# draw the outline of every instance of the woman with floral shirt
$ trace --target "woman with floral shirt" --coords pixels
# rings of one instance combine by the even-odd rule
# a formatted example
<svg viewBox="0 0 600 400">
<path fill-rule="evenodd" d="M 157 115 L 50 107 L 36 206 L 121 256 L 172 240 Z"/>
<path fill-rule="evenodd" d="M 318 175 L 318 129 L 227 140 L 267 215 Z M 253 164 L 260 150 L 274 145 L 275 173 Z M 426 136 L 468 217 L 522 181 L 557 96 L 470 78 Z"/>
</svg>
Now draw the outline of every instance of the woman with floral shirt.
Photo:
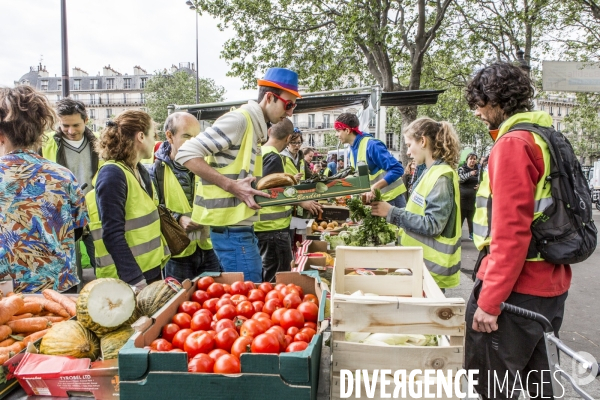
<svg viewBox="0 0 600 400">
<path fill-rule="evenodd" d="M 0 88 L 0 278 L 10 275 L 16 286 L 21 286 L 24 292 L 32 292 L 47 284 L 60 291 L 74 290 L 79 281 L 76 272 L 75 240 L 80 237 L 88 218 L 83 193 L 73 174 L 67 169 L 38 155 L 36 151 L 40 146 L 43 132 L 52 128 L 56 117 L 46 98 L 29 86 L 24 85 L 13 88 Z"/>
</svg>

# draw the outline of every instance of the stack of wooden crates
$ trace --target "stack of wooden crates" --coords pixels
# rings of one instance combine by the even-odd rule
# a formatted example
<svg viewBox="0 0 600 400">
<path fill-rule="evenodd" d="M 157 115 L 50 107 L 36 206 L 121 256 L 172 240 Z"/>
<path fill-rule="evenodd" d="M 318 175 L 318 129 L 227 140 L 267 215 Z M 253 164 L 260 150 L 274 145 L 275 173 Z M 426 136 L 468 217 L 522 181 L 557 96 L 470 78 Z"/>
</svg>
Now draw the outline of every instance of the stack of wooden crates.
<svg viewBox="0 0 600 400">
<path fill-rule="evenodd" d="M 337 247 L 331 294 L 332 365 L 331 370 L 331 399 L 340 399 L 340 370 L 368 370 L 370 374 L 374 369 L 405 370 L 409 374 L 411 370 L 440 369 L 446 374 L 451 369 L 453 375 L 462 368 L 464 352 L 465 301 L 461 298 L 446 298 L 424 265 L 421 247 Z M 442 335 L 439 346 L 384 346 L 345 341 L 346 332 L 392 333 Z M 346 275 L 356 268 L 387 269 L 391 272 L 400 268 L 408 269 L 413 273 L 409 276 L 387 275 Z M 350 296 L 360 290 L 367 296 Z M 387 388 L 387 393 L 393 392 L 394 384 Z M 377 399 L 381 390 L 377 386 L 375 393 Z M 366 395 L 363 386 L 361 394 Z"/>
</svg>

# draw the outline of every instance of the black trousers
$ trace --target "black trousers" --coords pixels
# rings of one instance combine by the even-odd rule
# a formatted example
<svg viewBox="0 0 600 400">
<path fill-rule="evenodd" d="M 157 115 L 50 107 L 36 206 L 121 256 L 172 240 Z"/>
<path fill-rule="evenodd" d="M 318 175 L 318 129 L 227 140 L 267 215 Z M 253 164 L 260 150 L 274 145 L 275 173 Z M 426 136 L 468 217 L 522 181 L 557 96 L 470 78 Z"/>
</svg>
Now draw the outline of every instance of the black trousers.
<svg viewBox="0 0 600 400">
<path fill-rule="evenodd" d="M 542 327 L 537 322 L 504 312 L 497 318 L 498 330 L 488 334 L 477 332 L 472 329 L 473 319 L 483 282 L 477 279 L 468 303 L 466 313 L 465 369 L 479 370 L 478 383 L 474 389 L 485 399 L 517 399 L 522 392 L 518 390 L 512 391 L 516 380 L 518 388 L 521 381 L 523 390 L 528 390 L 530 398 L 553 399 L 551 380 Z M 505 302 L 545 315 L 551 323 L 557 337 L 563 318 L 567 293 L 554 297 L 543 297 L 521 294 L 513 292 Z"/>
<path fill-rule="evenodd" d="M 466 218 L 467 222 L 469 234 L 470 235 L 474 234 L 473 233 L 473 221 L 475 210 L 476 209 L 465 209 L 461 208 L 461 229 L 464 222 Z"/>
<path fill-rule="evenodd" d="M 263 282 L 274 282 L 276 272 L 291 271 L 292 252 L 289 229 L 283 229 L 274 231 L 255 232 L 258 239 L 258 246 L 263 265 Z"/>
</svg>

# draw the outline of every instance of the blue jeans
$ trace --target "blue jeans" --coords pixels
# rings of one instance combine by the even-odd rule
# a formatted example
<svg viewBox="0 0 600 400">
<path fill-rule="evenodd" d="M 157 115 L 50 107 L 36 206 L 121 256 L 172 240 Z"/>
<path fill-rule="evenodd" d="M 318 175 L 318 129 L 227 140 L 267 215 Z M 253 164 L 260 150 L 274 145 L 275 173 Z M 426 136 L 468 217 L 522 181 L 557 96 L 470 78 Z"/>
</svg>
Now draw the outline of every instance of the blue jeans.
<svg viewBox="0 0 600 400">
<path fill-rule="evenodd" d="M 262 261 L 258 247 L 258 240 L 254 232 L 252 227 L 211 227 L 210 235 L 214 250 L 225 272 L 244 272 L 244 280 L 249 280 L 257 283 L 262 282 Z"/>
<path fill-rule="evenodd" d="M 406 206 L 406 200 L 405 195 L 404 193 L 389 201 L 387 202 L 393 206 L 400 208 L 405 208 Z"/>
<path fill-rule="evenodd" d="M 180 282 L 183 282 L 186 278 L 191 280 L 205 272 L 219 272 L 222 270 L 218 258 L 213 250 L 203 250 L 199 247 L 197 247 L 196 251 L 189 256 L 174 258 L 170 258 L 164 268 L 165 277 L 171 277 L 176 279 Z"/>
</svg>

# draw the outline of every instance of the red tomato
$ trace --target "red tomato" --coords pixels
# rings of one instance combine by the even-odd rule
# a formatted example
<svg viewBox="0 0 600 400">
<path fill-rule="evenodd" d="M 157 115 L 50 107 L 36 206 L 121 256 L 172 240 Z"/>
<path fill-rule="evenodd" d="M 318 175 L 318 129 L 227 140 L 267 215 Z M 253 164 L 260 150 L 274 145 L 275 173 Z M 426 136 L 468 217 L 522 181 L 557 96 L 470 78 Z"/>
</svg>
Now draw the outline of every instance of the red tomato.
<svg viewBox="0 0 600 400">
<path fill-rule="evenodd" d="M 257 288 L 261 290 L 266 294 L 274 289 L 271 283 L 267 282 L 262 282 Z"/>
<path fill-rule="evenodd" d="M 289 309 L 292 308 L 296 308 L 301 304 L 301 300 L 299 296 L 295 293 L 290 293 L 284 297 L 283 303 L 284 307 Z"/>
<path fill-rule="evenodd" d="M 194 317 L 196 314 L 200 314 L 203 313 L 207 315 L 212 319 L 213 318 L 213 314 L 210 310 L 203 308 L 202 309 L 193 314 Z"/>
<path fill-rule="evenodd" d="M 236 313 L 236 308 L 234 305 L 230 304 L 226 304 L 219 308 L 216 314 L 217 321 L 218 320 L 225 319 L 229 319 L 233 320 L 234 317 L 235 319 Z"/>
<path fill-rule="evenodd" d="M 277 291 L 281 291 L 285 286 L 286 288 L 286 285 L 282 283 L 277 283 L 279 284 L 276 284 L 274 288 Z"/>
<path fill-rule="evenodd" d="M 206 354 L 201 353 L 193 357 L 188 364 L 188 372 L 207 373 L 212 373 L 214 365 L 214 359 Z"/>
<path fill-rule="evenodd" d="M 253 314 L 251 318 L 257 320 L 261 318 L 270 318 L 270 315 L 264 312 L 257 312 Z"/>
<path fill-rule="evenodd" d="M 312 302 L 318 305 L 318 299 L 315 295 L 311 294 L 308 294 L 303 297 L 303 302 Z"/>
<path fill-rule="evenodd" d="M 272 326 L 274 327 L 268 329 L 265 333 L 272 334 L 276 336 L 278 340 L 280 346 L 279 351 L 282 352 L 286 350 L 287 345 L 284 332 L 283 331 L 280 326 Z"/>
<path fill-rule="evenodd" d="M 304 297 L 303 289 L 299 286 L 291 283 L 287 285 L 290 288 L 294 289 L 299 292 L 299 297 L 302 298 Z"/>
<path fill-rule="evenodd" d="M 302 328 L 304 324 L 304 317 L 300 311 L 293 309 L 289 309 L 281 315 L 280 324 L 286 330 L 293 326 L 300 328 Z"/>
<path fill-rule="evenodd" d="M 209 299 L 211 297 L 203 290 L 197 290 L 192 294 L 191 299 L 191 300 L 201 304 L 205 303 L 203 302 Z"/>
<path fill-rule="evenodd" d="M 239 359 L 233 355 L 227 354 L 218 358 L 215 364 L 213 369 L 214 373 L 227 374 L 235 374 L 241 372 L 241 364 Z"/>
<path fill-rule="evenodd" d="M 219 310 L 222 306 L 227 305 L 234 305 L 233 301 L 231 299 L 227 298 L 222 298 L 218 300 L 216 304 L 216 309 Z"/>
<path fill-rule="evenodd" d="M 309 338 L 308 342 L 310 342 L 315 334 L 316 334 L 316 331 L 314 329 L 310 328 L 303 328 L 298 332 L 306 334 L 310 337 Z"/>
<path fill-rule="evenodd" d="M 211 298 L 203 303 L 202 308 L 208 310 L 214 315 L 217 311 L 216 307 L 216 303 L 220 300 L 216 298 Z"/>
<path fill-rule="evenodd" d="M 243 324 L 248 318 L 241 316 L 236 316 L 233 321 L 234 325 L 235 325 L 235 329 L 239 332 Z"/>
<path fill-rule="evenodd" d="M 247 318 L 251 318 L 254 314 L 255 313 L 254 308 L 251 302 L 249 301 L 244 301 L 236 305 L 236 313 Z"/>
<path fill-rule="evenodd" d="M 264 317 L 266 318 L 260 318 L 256 320 L 258 321 L 265 326 L 265 331 L 274 325 L 270 318 L 268 317 Z"/>
<path fill-rule="evenodd" d="M 286 334 L 291 336 L 292 338 L 299 332 L 299 328 L 295 326 L 293 326 L 289 328 L 288 329 L 286 333 Z"/>
<path fill-rule="evenodd" d="M 266 331 L 265 326 L 257 320 L 249 319 L 243 323 L 240 329 L 240 336 L 246 336 L 255 337 L 261 334 Z"/>
<path fill-rule="evenodd" d="M 182 329 L 190 328 L 190 325 L 192 317 L 189 314 L 185 313 L 176 313 L 172 318 L 171 322 L 175 323 L 176 324 Z"/>
<path fill-rule="evenodd" d="M 180 329 L 175 335 L 172 342 L 173 346 L 180 349 L 184 349 L 185 341 L 188 336 L 195 331 L 188 329 Z"/>
<path fill-rule="evenodd" d="M 214 360 L 216 363 L 216 360 L 220 357 L 224 355 L 229 354 L 228 352 L 222 349 L 217 349 L 219 348 L 212 350 L 208 353 L 208 356 Z"/>
<path fill-rule="evenodd" d="M 218 321 L 217 322 L 216 317 L 214 317 L 211 322 L 210 327 L 211 330 L 215 330 L 216 332 L 216 325 Z"/>
<path fill-rule="evenodd" d="M 163 338 L 158 338 L 160 339 L 155 339 L 151 344 L 150 346 L 152 350 L 164 352 L 165 351 L 169 351 L 173 349 L 173 347 L 171 343 L 165 339 Z"/>
<path fill-rule="evenodd" d="M 186 313 L 190 315 L 190 316 L 194 314 L 196 312 L 201 309 L 201 304 L 197 302 L 193 301 L 184 301 L 178 308 L 178 312 L 181 313 Z"/>
<path fill-rule="evenodd" d="M 277 308 L 271 315 L 271 319 L 275 325 L 280 325 L 281 314 L 287 310 L 286 308 Z"/>
<path fill-rule="evenodd" d="M 225 293 L 225 295 L 231 295 L 231 286 L 228 284 L 223 284 L 223 288 Z"/>
<path fill-rule="evenodd" d="M 181 353 L 183 352 L 184 354 L 184 350 L 177 348 L 174 348 L 168 352 L 177 352 Z"/>
<path fill-rule="evenodd" d="M 307 327 L 315 330 L 316 332 L 317 328 L 317 324 L 313 322 L 305 322 L 304 327 Z"/>
<path fill-rule="evenodd" d="M 240 302 L 245 301 L 247 301 L 247 297 L 244 295 L 238 294 L 234 294 L 236 295 L 231 295 L 233 296 L 229 299 L 233 302 L 233 304 L 237 306 Z"/>
<path fill-rule="evenodd" d="M 274 298 L 274 299 L 267 300 L 263 308 L 263 312 L 269 315 L 270 316 L 277 309 L 282 307 L 282 302 L 278 299 Z M 269 293 L 278 293 L 274 291 L 273 291 Z"/>
<path fill-rule="evenodd" d="M 303 341 L 308 343 L 310 341 L 307 333 L 300 332 L 295 335 L 293 340 L 294 342 Z"/>
<path fill-rule="evenodd" d="M 248 294 L 248 299 L 250 302 L 259 301 L 264 301 L 265 299 L 265 294 L 262 290 L 258 289 L 252 289 Z"/>
<path fill-rule="evenodd" d="M 286 286 L 280 290 L 280 292 L 284 297 L 291 293 L 299 294 L 299 292 L 293 287 Z"/>
<path fill-rule="evenodd" d="M 282 302 L 284 297 L 281 292 L 274 290 L 270 292 L 266 294 L 265 299 L 265 303 L 272 299 L 276 299 Z"/>
<path fill-rule="evenodd" d="M 201 331 L 199 330 L 205 331 L 210 330 L 212 326 L 211 327 L 212 320 L 210 316 L 206 313 L 198 313 L 193 316 L 191 321 L 190 328 L 194 331 Z"/>
<path fill-rule="evenodd" d="M 251 349 L 251 345 L 253 338 L 249 337 L 239 337 L 234 343 L 232 346 L 231 350 L 231 354 L 239 358 L 241 357 L 241 354 L 246 353 L 250 353 Z"/>
<path fill-rule="evenodd" d="M 297 341 L 292 343 L 286 348 L 285 352 L 296 352 L 305 350 L 308 347 L 308 343 L 306 342 L 301 341 Z"/>
<path fill-rule="evenodd" d="M 238 294 L 239 295 L 245 295 L 249 291 L 248 290 L 245 284 L 241 281 L 238 281 L 231 284 L 231 294 L 234 295 Z"/>
<path fill-rule="evenodd" d="M 234 324 L 232 320 L 228 319 L 222 319 L 218 321 L 217 321 L 215 325 L 215 329 L 214 329 L 217 333 L 227 328 L 231 328 L 235 330 L 236 330 L 235 324 Z"/>
<path fill-rule="evenodd" d="M 233 296 L 231 294 L 226 292 L 226 293 L 221 296 L 220 299 L 229 299 Z M 224 285 L 223 284 L 225 290 L 226 287 L 224 283 Z"/>
<path fill-rule="evenodd" d="M 215 330 L 210 330 L 205 332 L 207 332 L 207 334 L 208 334 L 214 339 L 217 333 Z"/>
<path fill-rule="evenodd" d="M 230 352 L 232 346 L 235 341 L 239 336 L 238 332 L 232 328 L 226 328 L 216 334 L 215 339 L 215 344 L 217 348 L 225 350 L 225 351 Z"/>
<path fill-rule="evenodd" d="M 260 353 L 275 354 L 279 353 L 280 346 L 279 341 L 275 334 L 264 333 L 259 335 L 254 339 L 252 343 L 251 348 L 252 353 Z"/>
<path fill-rule="evenodd" d="M 255 301 L 253 302 L 252 303 L 253 307 L 256 313 L 257 312 L 261 312 L 263 308 L 265 303 L 262 301 Z"/>
<path fill-rule="evenodd" d="M 319 307 L 315 303 L 309 302 L 304 302 L 297 305 L 297 310 L 302 313 L 303 317 L 306 322 L 312 322 L 316 323 L 318 319 Z"/>
<path fill-rule="evenodd" d="M 293 344 L 293 337 L 292 337 L 289 335 L 285 335 L 286 343 L 286 349 L 292 342 Z"/>
<path fill-rule="evenodd" d="M 212 298 L 219 298 L 225 294 L 225 291 L 222 284 L 218 283 L 213 283 L 208 287 L 207 292 L 210 296 Z"/>
<path fill-rule="evenodd" d="M 186 338 L 184 346 L 184 350 L 188 353 L 188 358 L 191 358 L 200 353 L 208 353 L 213 349 L 215 345 L 215 341 L 211 335 L 204 331 L 198 331 L 192 333 Z"/>
<path fill-rule="evenodd" d="M 198 280 L 197 285 L 197 289 L 206 291 L 211 284 L 214 283 L 214 279 L 212 277 L 208 276 L 204 277 L 202 277 Z"/>
<path fill-rule="evenodd" d="M 181 329 L 177 324 L 173 323 L 169 323 L 162 328 L 162 332 L 161 337 L 172 343 L 173 339 L 173 338 L 177 332 Z"/>
<path fill-rule="evenodd" d="M 248 292 L 253 289 L 255 289 L 255 285 L 254 282 L 250 281 L 245 281 L 244 283 L 246 286 Z"/>
</svg>

